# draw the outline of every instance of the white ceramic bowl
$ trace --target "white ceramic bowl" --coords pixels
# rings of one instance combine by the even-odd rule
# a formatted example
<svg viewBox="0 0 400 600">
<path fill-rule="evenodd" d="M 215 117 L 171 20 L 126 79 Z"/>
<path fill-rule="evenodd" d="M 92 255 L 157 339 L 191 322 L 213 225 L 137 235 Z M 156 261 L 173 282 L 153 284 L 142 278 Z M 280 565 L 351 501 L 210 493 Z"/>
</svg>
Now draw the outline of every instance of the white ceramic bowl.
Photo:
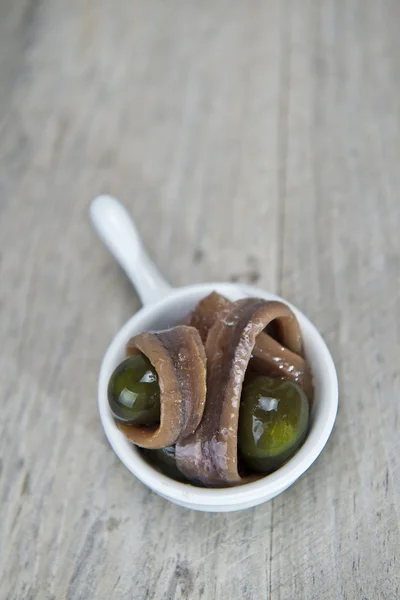
<svg viewBox="0 0 400 600">
<path fill-rule="evenodd" d="M 214 290 L 233 300 L 245 297 L 259 297 L 284 301 L 277 296 L 252 286 L 221 283 L 199 284 L 176 289 L 171 288 L 159 274 L 145 252 L 133 224 L 124 208 L 114 199 L 108 196 L 101 196 L 92 201 L 91 216 L 96 229 L 135 285 L 144 305 L 122 328 L 111 343 L 102 362 L 99 380 L 98 401 L 101 420 L 106 435 L 113 449 L 129 471 L 155 492 L 174 503 L 185 507 L 203 511 L 222 512 L 239 510 L 255 506 L 273 498 L 288 488 L 312 465 L 324 447 L 331 433 L 336 416 L 338 403 L 338 387 L 336 371 L 329 351 L 319 332 L 299 310 L 285 301 L 295 312 L 301 328 L 306 356 L 312 370 L 315 395 L 307 438 L 297 453 L 281 468 L 258 481 L 237 487 L 221 489 L 200 488 L 173 480 L 153 468 L 141 455 L 137 448 L 126 439 L 117 427 L 108 406 L 107 391 L 108 382 L 114 369 L 125 356 L 125 346 L 130 337 L 145 330 L 163 329 L 179 323 L 196 304 L 199 300 Z"/>
</svg>

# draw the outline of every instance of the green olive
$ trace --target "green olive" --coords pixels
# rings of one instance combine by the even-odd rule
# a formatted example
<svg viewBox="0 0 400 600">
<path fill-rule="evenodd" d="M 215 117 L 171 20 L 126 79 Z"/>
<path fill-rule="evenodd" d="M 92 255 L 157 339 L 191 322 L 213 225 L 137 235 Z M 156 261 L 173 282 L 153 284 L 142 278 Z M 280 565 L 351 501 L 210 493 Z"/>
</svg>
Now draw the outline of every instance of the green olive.
<svg viewBox="0 0 400 600">
<path fill-rule="evenodd" d="M 158 470 L 165 475 L 174 479 L 182 482 L 187 480 L 179 470 L 176 463 L 175 452 L 175 446 L 170 446 L 157 450 L 151 450 L 143 449 L 142 451 L 147 460 Z"/>
<path fill-rule="evenodd" d="M 138 354 L 127 358 L 119 364 L 111 376 L 108 387 L 108 395 L 109 405 L 113 415 L 117 420 L 126 424 L 148 426 L 158 424 L 160 420 L 160 391 L 157 374 L 153 366 L 146 356 Z"/>
<path fill-rule="evenodd" d="M 277 469 L 295 453 L 304 441 L 307 432 L 309 417 L 309 406 L 307 398 L 302 389 L 295 382 L 263 376 L 258 376 L 245 383 L 242 393 L 240 406 L 238 436 L 238 444 L 241 457 L 248 466 L 255 470 L 263 472 L 271 472 Z"/>
</svg>

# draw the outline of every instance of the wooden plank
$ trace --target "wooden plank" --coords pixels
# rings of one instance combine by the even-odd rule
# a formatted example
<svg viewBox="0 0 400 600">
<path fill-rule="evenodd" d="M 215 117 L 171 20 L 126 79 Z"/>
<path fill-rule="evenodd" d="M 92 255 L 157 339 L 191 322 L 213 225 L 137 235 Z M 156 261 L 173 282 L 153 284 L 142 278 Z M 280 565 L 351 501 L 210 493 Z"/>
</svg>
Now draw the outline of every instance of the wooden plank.
<svg viewBox="0 0 400 600">
<path fill-rule="evenodd" d="M 286 174 L 282 293 L 306 311 L 324 333 L 334 355 L 340 377 L 341 403 L 335 431 L 325 451 L 311 470 L 286 494 L 274 500 L 271 586 L 273 598 L 396 598 L 399 593 L 399 567 L 396 556 L 399 540 L 397 461 L 395 454 L 398 447 L 398 416 L 399 340 L 397 324 L 399 316 L 399 206 L 394 179 L 398 177 L 395 155 L 399 148 L 399 135 L 394 136 L 389 123 L 395 118 L 397 88 L 392 77 L 397 64 L 389 49 L 396 40 L 387 36 L 388 16 L 376 3 L 338 3 L 329 1 L 322 4 L 318 11 L 311 2 L 305 9 L 292 2 L 288 11 L 288 60 L 289 64 L 288 147 Z M 295 566 L 295 575 L 287 569 L 290 564 Z"/>
</svg>

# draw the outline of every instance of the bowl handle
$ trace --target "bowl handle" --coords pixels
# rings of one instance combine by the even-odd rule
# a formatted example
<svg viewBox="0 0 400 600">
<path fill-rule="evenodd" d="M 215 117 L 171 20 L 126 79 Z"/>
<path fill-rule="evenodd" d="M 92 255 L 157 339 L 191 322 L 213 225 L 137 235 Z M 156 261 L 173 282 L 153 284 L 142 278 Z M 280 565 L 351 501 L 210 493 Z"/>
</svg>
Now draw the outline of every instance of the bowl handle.
<svg viewBox="0 0 400 600">
<path fill-rule="evenodd" d="M 161 275 L 144 248 L 134 223 L 126 208 L 116 199 L 107 195 L 100 195 L 93 200 L 90 207 L 90 216 L 95 229 L 116 260 L 124 270 L 135 288 L 143 304 L 147 305 L 163 298 L 171 291 L 171 287 Z"/>
</svg>

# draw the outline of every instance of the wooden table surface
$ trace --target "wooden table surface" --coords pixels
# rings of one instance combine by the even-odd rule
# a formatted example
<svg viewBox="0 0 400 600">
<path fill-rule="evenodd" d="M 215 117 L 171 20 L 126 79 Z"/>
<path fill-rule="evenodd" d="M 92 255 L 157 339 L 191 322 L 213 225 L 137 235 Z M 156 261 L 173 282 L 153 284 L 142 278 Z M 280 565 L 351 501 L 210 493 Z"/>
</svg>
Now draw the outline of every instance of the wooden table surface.
<svg viewBox="0 0 400 600">
<path fill-rule="evenodd" d="M 400 391 L 400 121 L 400 3 L 396 0 L 242 1 L 2 0 L 0 7 L 0 329 L 1 340 L 0 412 L 0 599 L 259 600 L 399 599 Z M 340 408 L 334 432 L 322 455 L 304 476 L 283 495 L 255 509 L 229 514 L 201 514 L 171 505 L 136 481 L 114 455 L 101 429 L 96 406 L 96 385 L 101 358 L 113 334 L 140 306 L 127 279 L 92 231 L 88 217 L 89 201 L 100 192 L 114 193 L 128 205 L 160 270 L 176 285 L 215 280 L 253 282 L 294 302 L 319 327 L 335 358 L 340 382 Z"/>
</svg>

